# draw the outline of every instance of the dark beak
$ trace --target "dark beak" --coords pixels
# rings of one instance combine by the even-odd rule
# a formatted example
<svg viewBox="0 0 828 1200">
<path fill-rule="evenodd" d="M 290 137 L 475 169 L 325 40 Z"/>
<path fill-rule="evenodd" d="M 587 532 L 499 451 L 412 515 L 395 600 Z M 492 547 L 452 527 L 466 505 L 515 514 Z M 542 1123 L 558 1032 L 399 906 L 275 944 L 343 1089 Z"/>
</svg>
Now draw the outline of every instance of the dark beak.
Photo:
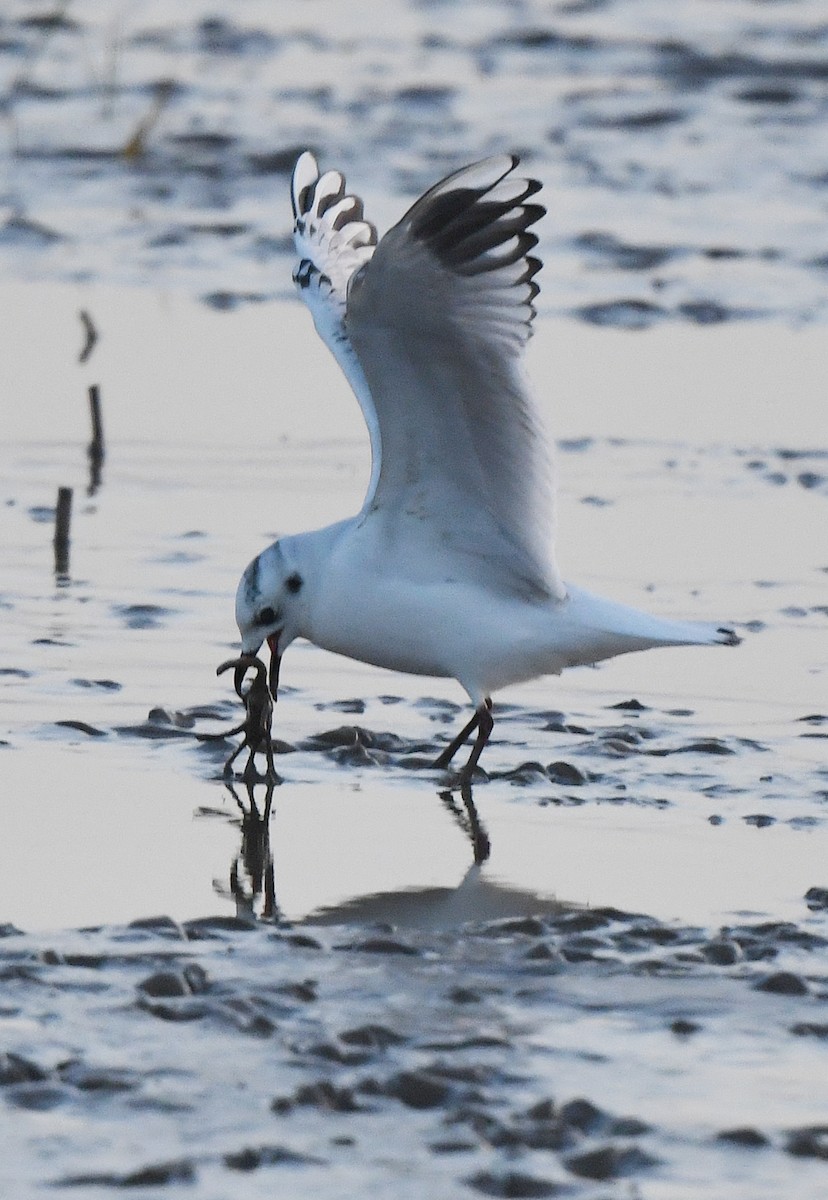
<svg viewBox="0 0 828 1200">
<path fill-rule="evenodd" d="M 269 676 L 269 689 L 274 703 L 277 701 L 281 658 L 278 647 L 278 634 L 269 636 L 267 640 L 271 653 Z"/>
</svg>

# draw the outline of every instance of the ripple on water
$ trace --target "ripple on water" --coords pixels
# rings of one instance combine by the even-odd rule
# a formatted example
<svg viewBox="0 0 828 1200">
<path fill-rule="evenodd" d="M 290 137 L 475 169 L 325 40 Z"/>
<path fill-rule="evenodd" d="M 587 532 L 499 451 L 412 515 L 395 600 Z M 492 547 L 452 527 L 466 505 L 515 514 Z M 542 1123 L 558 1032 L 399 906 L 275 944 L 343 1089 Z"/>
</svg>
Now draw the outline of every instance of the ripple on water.
<svg viewBox="0 0 828 1200">
<path fill-rule="evenodd" d="M 742 0 L 717 13 L 713 31 L 688 8 L 665 18 L 659 2 L 562 5 L 552 14 L 533 3 L 520 8 L 464 2 L 416 10 L 405 0 L 389 0 L 383 38 L 366 38 L 361 16 L 327 0 L 297 15 L 253 6 L 236 20 L 217 16 L 200 4 L 153 24 L 140 9 L 125 16 L 119 39 L 119 70 L 103 88 L 92 65 L 110 54 L 111 29 L 93 0 L 77 0 L 72 24 L 8 21 L 0 55 L 15 66 L 15 85 L 8 99 L 17 135 L 0 153 L 14 186 L 15 210 L 0 227 L 0 255 L 13 274 L 123 282 L 181 286 L 223 309 L 272 295 L 275 275 L 260 255 L 262 239 L 284 260 L 284 287 L 288 286 L 287 206 L 274 210 L 274 190 L 307 144 L 351 173 L 385 226 L 441 172 L 494 151 L 521 149 L 554 195 L 540 250 L 555 266 L 555 289 L 541 303 L 600 323 L 635 329 L 659 321 L 724 322 L 757 312 L 790 318 L 824 317 L 819 213 L 826 166 L 818 131 L 824 80 L 824 26 L 808 0 L 795 0 L 781 13 Z M 699 256 L 708 258 L 702 295 L 697 282 Z M 641 275 L 641 291 L 627 295 L 630 272 Z"/>
</svg>

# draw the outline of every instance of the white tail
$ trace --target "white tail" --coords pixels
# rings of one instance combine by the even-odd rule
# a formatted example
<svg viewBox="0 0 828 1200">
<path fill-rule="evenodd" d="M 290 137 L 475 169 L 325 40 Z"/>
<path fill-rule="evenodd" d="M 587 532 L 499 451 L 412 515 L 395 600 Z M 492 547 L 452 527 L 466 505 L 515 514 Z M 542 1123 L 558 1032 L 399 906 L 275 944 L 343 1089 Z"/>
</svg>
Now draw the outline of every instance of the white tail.
<svg viewBox="0 0 828 1200">
<path fill-rule="evenodd" d="M 602 597 L 567 583 L 567 598 L 556 615 L 556 620 L 566 625 L 571 635 L 573 653 L 567 665 L 594 663 L 619 654 L 662 646 L 719 644 L 735 646 L 740 640 L 732 629 L 711 623 L 665 619 Z"/>
</svg>

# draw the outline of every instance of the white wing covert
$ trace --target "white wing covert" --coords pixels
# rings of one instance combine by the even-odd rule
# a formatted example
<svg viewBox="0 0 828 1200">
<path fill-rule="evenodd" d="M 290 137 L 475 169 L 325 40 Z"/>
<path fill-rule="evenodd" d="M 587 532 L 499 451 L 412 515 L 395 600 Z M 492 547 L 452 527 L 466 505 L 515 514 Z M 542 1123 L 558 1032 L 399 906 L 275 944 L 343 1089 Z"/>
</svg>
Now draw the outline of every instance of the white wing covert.
<svg viewBox="0 0 828 1200">
<path fill-rule="evenodd" d="M 530 254 L 538 239 L 529 229 L 546 210 L 529 200 L 541 187 L 536 181 L 515 176 L 516 156 L 497 156 L 458 171 L 428 191 L 383 238 L 368 261 L 353 274 L 348 288 L 344 330 L 359 361 L 376 416 L 383 455 L 372 501 L 364 510 L 387 523 L 388 544 L 393 547 L 395 520 L 420 514 L 429 528 L 436 527 L 439 545 L 471 562 L 493 584 L 539 599 L 566 595 L 553 557 L 553 491 L 548 447 L 523 369 L 524 348 L 530 334 L 537 286 L 533 278 L 542 264 Z"/>
<path fill-rule="evenodd" d="M 294 241 L 299 260 L 293 272 L 293 279 L 301 296 L 311 311 L 317 331 L 334 356 L 349 382 L 360 404 L 369 432 L 372 456 L 372 472 L 365 503 L 366 507 L 373 496 L 380 469 L 381 455 L 379 428 L 369 388 L 344 326 L 349 281 L 355 273 L 369 261 L 376 248 L 377 235 L 374 226 L 364 220 L 362 202 L 359 197 L 346 193 L 344 177 L 337 171 L 320 172 L 314 156 L 306 151 L 298 159 L 292 176 L 291 195 L 294 218 Z"/>
</svg>

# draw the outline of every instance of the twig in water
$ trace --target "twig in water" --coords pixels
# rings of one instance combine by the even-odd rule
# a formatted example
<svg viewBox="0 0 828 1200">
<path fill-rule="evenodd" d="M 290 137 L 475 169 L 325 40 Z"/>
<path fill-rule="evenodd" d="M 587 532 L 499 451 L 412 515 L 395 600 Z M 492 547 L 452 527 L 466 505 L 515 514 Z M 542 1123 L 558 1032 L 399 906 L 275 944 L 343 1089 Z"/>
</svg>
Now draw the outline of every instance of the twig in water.
<svg viewBox="0 0 828 1200">
<path fill-rule="evenodd" d="M 85 364 L 89 359 L 98 339 L 98 333 L 90 315 L 86 310 L 80 310 L 79 317 L 84 329 L 85 337 L 85 341 L 78 358 L 79 364 Z"/>
<path fill-rule="evenodd" d="M 150 135 L 167 105 L 174 94 L 176 85 L 172 80 L 161 80 L 155 85 L 154 94 L 150 110 L 140 122 L 132 135 L 122 149 L 122 155 L 128 162 L 134 162 L 142 158 L 146 154 L 148 140 Z"/>
<path fill-rule="evenodd" d="M 93 496 L 100 485 L 101 479 L 101 470 L 105 455 L 99 389 L 98 385 L 91 385 L 88 392 L 92 427 L 92 437 L 87 450 L 90 466 L 90 476 L 88 494 Z"/>
<path fill-rule="evenodd" d="M 67 579 L 69 574 L 70 531 L 73 490 L 69 487 L 59 487 L 58 492 L 55 522 L 55 531 L 53 540 L 55 561 L 54 570 L 58 579 Z"/>
</svg>

